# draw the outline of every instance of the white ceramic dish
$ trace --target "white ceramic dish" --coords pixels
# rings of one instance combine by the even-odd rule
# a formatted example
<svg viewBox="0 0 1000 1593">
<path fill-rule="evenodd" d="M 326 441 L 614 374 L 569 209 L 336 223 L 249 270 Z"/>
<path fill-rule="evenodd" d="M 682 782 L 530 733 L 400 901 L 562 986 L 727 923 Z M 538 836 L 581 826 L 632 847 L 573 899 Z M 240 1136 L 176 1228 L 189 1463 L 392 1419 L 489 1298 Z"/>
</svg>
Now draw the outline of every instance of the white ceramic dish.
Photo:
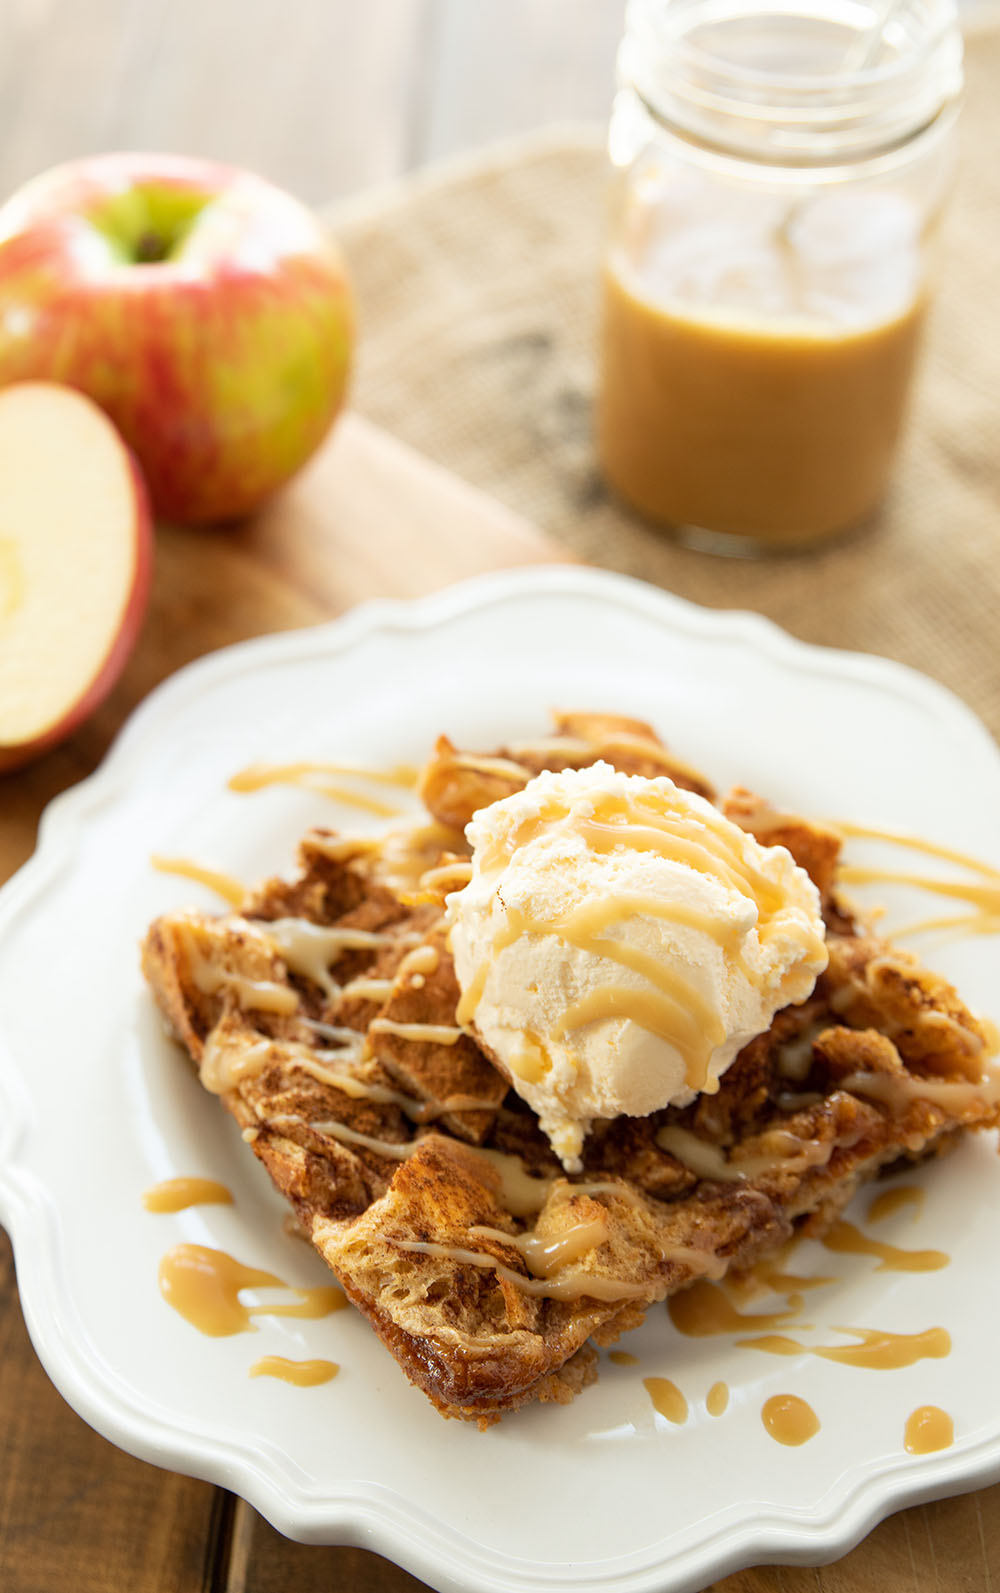
<svg viewBox="0 0 1000 1593">
<path fill-rule="evenodd" d="M 844 1552 L 891 1509 L 1000 1477 L 1000 1389 L 983 1371 L 993 1363 L 1000 1274 L 992 1260 L 1000 1165 L 986 1137 L 919 1176 L 929 1190 L 923 1216 L 897 1215 L 879 1236 L 952 1253 L 948 1270 L 911 1276 L 875 1271 L 875 1261 L 801 1249 L 795 1269 L 837 1274 L 839 1282 L 810 1295 L 811 1342 L 830 1342 L 834 1323 L 912 1331 L 940 1323 L 953 1334 L 952 1355 L 886 1374 L 737 1347 L 733 1337 L 680 1338 L 660 1308 L 628 1343 L 639 1366 L 603 1365 L 599 1383 L 566 1408 L 529 1408 L 486 1433 L 441 1419 L 352 1312 L 313 1322 L 261 1317 L 255 1334 L 205 1339 L 161 1301 L 157 1261 L 180 1238 L 211 1244 L 301 1285 L 325 1280 L 321 1263 L 281 1229 L 282 1205 L 235 1131 L 161 1032 L 137 971 L 136 941 L 156 911 L 212 900 L 200 887 L 150 871 L 150 852 L 183 853 L 251 878 L 290 864 L 296 836 L 312 821 L 357 824 L 316 796 L 284 788 L 241 797 L 226 791 L 226 776 L 249 761 L 323 757 L 377 764 L 419 760 L 440 729 L 473 746 L 544 732 L 548 705 L 616 709 L 651 719 L 681 754 L 724 784 L 739 779 L 793 808 L 915 831 L 999 862 L 1000 757 L 963 705 L 928 680 L 884 661 L 804 647 L 752 615 L 706 612 L 635 583 L 590 571 L 557 569 L 496 575 L 409 605 L 375 603 L 330 626 L 251 642 L 196 663 L 155 692 L 135 716 L 99 772 L 48 809 L 37 854 L 0 895 L 0 1211 L 13 1236 L 24 1308 L 38 1355 L 67 1400 L 102 1433 L 142 1458 L 212 1480 L 244 1495 L 284 1533 L 306 1541 L 367 1545 L 448 1593 L 542 1593 L 571 1588 L 623 1593 L 692 1589 L 748 1563 L 822 1561 Z M 140 1192 L 165 1176 L 195 1173 L 218 1177 L 234 1191 L 236 1204 L 155 1217 L 142 1209 Z M 935 959 L 975 1007 L 996 1010 L 995 940 L 949 943 Z M 802 1394 L 822 1418 L 820 1435 L 799 1450 L 777 1446 L 760 1423 L 761 1402 L 775 1391 Z M 252 1360 L 266 1352 L 331 1357 L 343 1366 L 336 1381 L 312 1390 L 246 1376 Z M 955 1446 L 921 1458 L 903 1452 L 904 1418 L 921 1403 L 941 1405 L 955 1418 Z M 654 1414 L 641 1378 L 669 1374 L 691 1402 L 689 1422 L 677 1428 Z M 704 1395 L 718 1378 L 733 1390 L 727 1414 L 709 1418 Z"/>
</svg>

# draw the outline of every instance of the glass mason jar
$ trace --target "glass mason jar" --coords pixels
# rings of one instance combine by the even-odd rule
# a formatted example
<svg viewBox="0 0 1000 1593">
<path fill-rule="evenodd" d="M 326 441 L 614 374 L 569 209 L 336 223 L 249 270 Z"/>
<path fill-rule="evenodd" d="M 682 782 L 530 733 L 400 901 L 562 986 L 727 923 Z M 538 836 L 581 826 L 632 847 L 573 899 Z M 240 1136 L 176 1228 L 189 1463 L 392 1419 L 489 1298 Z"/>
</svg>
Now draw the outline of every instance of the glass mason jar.
<svg viewBox="0 0 1000 1593">
<path fill-rule="evenodd" d="M 952 137 L 961 86 L 961 43 L 952 0 L 762 0 L 629 0 L 609 140 L 613 177 L 611 222 L 605 265 L 598 441 L 604 472 L 612 487 L 640 513 L 690 542 L 719 551 L 753 553 L 808 544 L 863 522 L 883 496 L 901 429 L 929 297 L 936 231 L 953 169 Z"/>
</svg>

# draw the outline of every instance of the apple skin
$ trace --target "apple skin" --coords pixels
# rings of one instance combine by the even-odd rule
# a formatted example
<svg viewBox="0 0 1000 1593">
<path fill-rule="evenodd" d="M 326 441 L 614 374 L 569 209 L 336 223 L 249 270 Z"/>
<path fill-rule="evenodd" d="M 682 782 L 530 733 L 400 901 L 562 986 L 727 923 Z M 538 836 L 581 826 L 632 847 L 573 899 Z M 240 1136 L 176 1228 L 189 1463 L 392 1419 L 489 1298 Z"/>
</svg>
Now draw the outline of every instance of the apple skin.
<svg viewBox="0 0 1000 1593">
<path fill-rule="evenodd" d="M 137 641 L 146 614 L 152 581 L 154 558 L 154 525 L 149 496 L 141 471 L 133 454 L 119 436 L 118 441 L 131 484 L 134 516 L 134 564 L 130 591 L 116 632 L 109 640 L 108 651 L 80 697 L 70 706 L 63 717 L 32 740 L 13 745 L 0 745 L 0 776 L 13 772 L 36 760 L 65 740 L 100 706 L 116 684 Z M 28 383 L 25 387 L 40 388 L 47 384 Z M 20 385 L 9 390 L 14 395 L 20 390 Z M 0 392 L 0 406 L 4 403 L 5 393 Z"/>
<path fill-rule="evenodd" d="M 138 457 L 157 512 L 190 524 L 238 518 L 269 496 L 300 468 L 321 442 L 344 400 L 354 339 L 353 301 L 341 258 L 315 217 L 298 201 L 259 177 L 224 165 L 168 155 L 115 153 L 56 167 L 26 185 L 0 209 L 0 386 L 32 378 L 64 383 L 88 394 L 107 412 Z"/>
</svg>

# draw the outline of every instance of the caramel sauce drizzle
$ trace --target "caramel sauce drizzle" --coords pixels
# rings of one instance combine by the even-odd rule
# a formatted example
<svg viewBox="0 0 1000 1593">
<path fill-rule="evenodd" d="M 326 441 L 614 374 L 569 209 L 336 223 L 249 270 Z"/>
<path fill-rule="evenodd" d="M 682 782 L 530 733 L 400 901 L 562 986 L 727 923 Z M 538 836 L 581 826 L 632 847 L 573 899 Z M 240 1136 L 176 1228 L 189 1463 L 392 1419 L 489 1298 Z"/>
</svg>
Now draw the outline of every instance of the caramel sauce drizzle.
<svg viewBox="0 0 1000 1593">
<path fill-rule="evenodd" d="M 456 1044 L 463 1034 L 463 1030 L 458 1026 L 417 1022 L 406 1023 L 384 1018 L 375 1018 L 369 1025 L 369 1034 L 383 1034 L 394 1035 L 413 1042 L 450 1046 Z"/>
<path fill-rule="evenodd" d="M 718 1381 L 711 1386 L 706 1397 L 706 1409 L 709 1415 L 716 1418 L 722 1416 L 728 1407 L 729 1399 L 729 1387 L 724 1381 Z"/>
<path fill-rule="evenodd" d="M 925 1197 L 925 1190 L 918 1186 L 896 1186 L 884 1190 L 873 1199 L 867 1211 L 867 1221 L 878 1222 L 888 1218 L 907 1205 L 912 1205 L 915 1209 L 915 1215 L 921 1211 Z"/>
<path fill-rule="evenodd" d="M 300 1017 L 299 1021 L 322 1038 L 332 1040 L 340 1047 L 349 1048 L 359 1056 L 363 1052 L 364 1032 L 342 1025 L 337 1025 L 310 1018 Z"/>
<path fill-rule="evenodd" d="M 579 1260 L 586 1254 L 606 1241 L 608 1234 L 606 1223 L 601 1217 L 574 1224 L 569 1230 L 556 1236 L 546 1237 L 530 1233 L 515 1236 L 485 1225 L 475 1225 L 469 1229 L 470 1236 L 476 1238 L 488 1238 L 514 1248 L 521 1254 L 533 1276 L 543 1278 L 550 1278 L 563 1267 Z"/>
<path fill-rule="evenodd" d="M 374 950 L 407 937 L 349 927 L 318 925 L 305 918 L 284 918 L 269 921 L 245 920 L 245 931 L 259 938 L 279 954 L 291 972 L 310 979 L 332 1000 L 342 989 L 329 973 L 329 963 L 344 950 Z M 289 1015 L 299 1009 L 298 993 L 289 986 L 274 980 L 256 980 L 218 966 L 203 955 L 191 929 L 182 929 L 182 943 L 195 985 L 204 994 L 214 994 L 222 990 L 233 990 L 242 1008 Z M 324 1026 L 313 1024 L 320 1033 Z"/>
<path fill-rule="evenodd" d="M 843 864 L 838 868 L 838 880 L 847 885 L 878 883 L 905 885 L 935 895 L 948 897 L 957 902 L 967 903 L 975 910 L 969 913 L 926 918 L 892 931 L 896 939 L 934 931 L 955 929 L 968 934 L 992 935 L 1000 932 L 1000 883 L 949 881 L 906 872 L 865 866 Z"/>
<path fill-rule="evenodd" d="M 189 928 L 183 927 L 178 931 L 192 978 L 197 988 L 204 994 L 215 994 L 221 991 L 232 990 L 243 1009 L 267 1011 L 288 1016 L 298 1008 L 298 995 L 290 987 L 275 981 L 253 979 L 217 966 L 203 955 L 199 949 L 194 935 Z"/>
<path fill-rule="evenodd" d="M 790 1355 L 809 1354 L 863 1369 L 884 1370 L 905 1368 L 925 1358 L 943 1358 L 951 1352 L 951 1339 L 947 1331 L 939 1327 L 908 1335 L 873 1329 L 835 1327 L 835 1331 L 856 1337 L 861 1343 L 844 1346 L 811 1346 L 780 1335 L 770 1335 L 737 1341 L 740 1346 L 759 1348 L 769 1354 Z"/>
<path fill-rule="evenodd" d="M 202 1333 L 215 1337 L 256 1330 L 255 1315 L 320 1318 L 346 1307 L 347 1299 L 336 1285 L 290 1290 L 298 1299 L 277 1304 L 247 1305 L 238 1298 L 243 1290 L 265 1288 L 290 1289 L 284 1280 L 268 1272 L 243 1265 L 225 1252 L 204 1246 L 184 1243 L 176 1245 L 162 1258 L 159 1269 L 160 1291 L 165 1301 Z"/>
<path fill-rule="evenodd" d="M 608 1019 L 630 1020 L 673 1045 L 683 1060 L 688 1088 L 711 1091 L 710 1058 L 727 1033 L 720 1011 L 690 979 L 664 961 L 602 933 L 638 914 L 672 919 L 698 928 L 735 953 L 744 931 L 695 906 L 666 904 L 640 897 L 588 903 L 557 920 L 543 921 L 509 910 L 507 922 L 462 995 L 456 1016 L 460 1025 L 470 1025 L 481 1000 L 490 971 L 499 953 L 524 934 L 554 934 L 571 944 L 638 973 L 647 987 L 611 986 L 586 995 L 567 1009 L 554 1029 L 552 1039 L 562 1039 L 573 1029 Z M 592 817 L 576 819 L 576 829 L 596 853 L 610 853 L 622 847 L 651 852 L 722 882 L 754 905 L 759 936 L 767 939 L 772 919 L 784 905 L 784 891 L 741 854 L 745 839 L 724 817 L 708 810 L 693 823 L 686 811 L 670 811 L 634 796 L 602 796 Z M 500 869 L 519 847 L 543 832 L 544 826 L 574 817 L 555 802 L 527 820 L 482 856 L 483 872 Z M 816 932 L 814 952 L 822 952 L 822 936 Z"/>
<path fill-rule="evenodd" d="M 240 793 L 253 792 L 269 786 L 280 785 L 297 786 L 320 794 L 339 803 L 353 806 L 378 816 L 391 817 L 399 816 L 406 810 L 398 804 L 368 795 L 341 783 L 344 777 L 411 789 L 416 785 L 419 771 L 406 765 L 386 770 L 362 768 L 323 761 L 304 760 L 285 764 L 260 763 L 249 766 L 233 775 L 227 783 L 231 791 Z"/>
<path fill-rule="evenodd" d="M 341 926 L 324 926 L 302 917 L 286 917 L 273 920 L 252 920 L 251 927 L 277 949 L 290 971 L 317 984 L 332 1001 L 342 989 L 329 973 L 329 964 L 345 950 L 376 950 L 390 943 L 393 938 L 390 934 Z"/>
<path fill-rule="evenodd" d="M 508 1267 L 486 1252 L 431 1242 L 396 1240 L 396 1247 L 404 1251 L 452 1260 L 460 1264 L 492 1269 L 499 1278 L 529 1295 L 553 1298 L 565 1301 L 586 1297 L 606 1301 L 645 1296 L 647 1291 L 644 1285 L 628 1283 L 618 1279 L 580 1274 L 569 1276 L 556 1276 L 546 1279 L 528 1278 Z M 504 1235 L 506 1241 L 512 1236 Z"/>
<path fill-rule="evenodd" d="M 220 1095 L 237 1088 L 241 1081 L 257 1074 L 265 1066 L 271 1050 L 271 1042 L 265 1037 L 238 1051 L 220 1046 L 213 1031 L 204 1044 L 199 1070 L 199 1077 L 202 1085 L 209 1093 Z"/>
<path fill-rule="evenodd" d="M 954 1425 L 952 1417 L 936 1406 L 922 1406 L 912 1412 L 906 1421 L 904 1433 L 904 1447 L 909 1454 L 925 1454 L 939 1451 L 950 1447 L 954 1440 Z"/>
<path fill-rule="evenodd" d="M 340 993 L 345 998 L 375 1001 L 384 1001 L 392 992 L 395 982 L 391 979 L 359 976 L 342 987 Z"/>
<path fill-rule="evenodd" d="M 996 1103 L 1000 1098 L 1000 1069 L 987 1068 L 980 1080 L 966 1082 L 934 1080 L 922 1077 L 858 1072 L 846 1076 L 840 1083 L 845 1091 L 875 1100 L 886 1106 L 896 1116 L 904 1115 L 909 1105 L 918 1100 L 938 1104 L 954 1112 Z"/>
<path fill-rule="evenodd" d="M 650 850 L 673 861 L 683 861 L 698 872 L 718 878 L 759 907 L 763 919 L 780 910 L 784 899 L 782 890 L 765 873 L 743 858 L 743 832 L 734 836 L 731 822 L 711 809 L 699 812 L 696 826 L 701 832 L 697 840 L 692 837 L 692 822 L 687 811 L 664 812 L 661 806 L 638 798 L 610 796 L 603 800 L 593 818 L 583 823 L 582 830 L 597 851 L 613 850 L 624 842 L 637 850 Z"/>
<path fill-rule="evenodd" d="M 766 1263 L 757 1263 L 749 1274 L 772 1291 L 791 1298 L 806 1290 L 827 1285 L 836 1281 L 835 1277 L 815 1275 L 799 1275 L 770 1270 Z M 734 1279 L 727 1279 L 727 1285 L 730 1291 L 734 1291 Z"/>
<path fill-rule="evenodd" d="M 525 1217 L 539 1214 L 548 1199 L 556 1179 L 550 1176 L 535 1176 L 528 1172 L 522 1159 L 516 1154 L 479 1146 L 464 1146 L 464 1150 L 487 1162 L 499 1177 L 502 1202 L 513 1217 Z M 574 1193 L 580 1186 L 573 1186 Z"/>
<path fill-rule="evenodd" d="M 642 1381 L 656 1411 L 675 1425 L 681 1425 L 686 1422 L 689 1411 L 687 1400 L 676 1385 L 669 1379 L 658 1377 L 648 1377 Z"/>
<path fill-rule="evenodd" d="M 667 1306 L 671 1320 L 678 1331 L 687 1336 L 698 1337 L 743 1331 L 749 1327 L 768 1328 L 787 1325 L 798 1309 L 790 1304 L 779 1312 L 747 1314 L 737 1311 L 722 1288 L 702 1278 L 667 1298 Z"/>
<path fill-rule="evenodd" d="M 775 1146 L 775 1154 L 741 1156 L 737 1159 L 729 1159 L 721 1148 L 704 1140 L 678 1125 L 664 1125 L 655 1134 L 656 1143 L 700 1179 L 724 1182 L 738 1182 L 770 1172 L 785 1171 L 797 1172 L 809 1167 L 826 1165 L 836 1147 L 836 1141 L 825 1142 L 801 1139 L 788 1130 L 774 1129 L 762 1137 Z"/>
<path fill-rule="evenodd" d="M 178 857 L 167 857 L 160 854 L 153 854 L 150 859 L 151 866 L 159 872 L 189 879 L 205 886 L 238 910 L 242 908 L 249 893 L 243 883 L 227 873 L 204 866 L 190 859 Z"/>
<path fill-rule="evenodd" d="M 428 869 L 419 878 L 419 891 L 434 895 L 459 890 L 468 883 L 472 876 L 472 864 L 470 860 L 460 859 Z"/>
<path fill-rule="evenodd" d="M 198 1177 L 176 1177 L 161 1182 L 144 1191 L 141 1199 L 145 1210 L 158 1214 L 178 1212 L 196 1205 L 211 1204 L 233 1204 L 232 1192 L 223 1184 L 214 1180 Z"/>
<path fill-rule="evenodd" d="M 547 760 L 551 758 L 563 759 L 567 764 L 576 762 L 582 766 L 593 761 L 595 752 L 602 743 L 588 741 L 582 738 L 567 735 L 540 738 L 511 744 L 510 751 L 515 759 Z M 660 743 L 642 735 L 622 730 L 614 733 L 612 740 L 613 748 L 621 750 L 630 749 L 659 764 L 666 775 L 673 778 L 680 774 L 692 780 L 696 786 L 704 786 L 705 780 L 702 773 L 675 756 Z"/>
<path fill-rule="evenodd" d="M 669 993 L 649 989 L 639 990 L 626 986 L 609 986 L 590 992 L 569 1007 L 553 1028 L 552 1038 L 563 1039 L 571 1031 L 594 1022 L 616 1019 L 631 1021 L 672 1045 L 684 1059 L 686 1084 L 691 1088 L 711 1093 L 718 1088 L 717 1080 L 709 1083 L 708 1072 L 712 1052 L 725 1037 L 725 1026 L 717 1012 L 709 1012 L 707 1005 L 688 980 L 665 964 L 623 946 L 616 946 L 611 960 L 638 969 L 640 963 L 647 962 L 650 969 L 656 969 L 656 984 L 661 987 L 669 985 Z"/>
<path fill-rule="evenodd" d="M 360 1133 L 335 1120 L 311 1121 L 295 1114 L 273 1114 L 267 1121 L 272 1127 L 301 1126 L 320 1134 L 331 1137 L 347 1145 L 366 1149 L 387 1159 L 405 1161 L 416 1152 L 421 1142 L 420 1138 L 399 1142 L 389 1141 Z"/>
<path fill-rule="evenodd" d="M 553 934 L 574 946 L 636 971 L 654 987 L 651 991 L 636 991 L 623 986 L 593 993 L 569 1008 L 555 1027 L 552 1038 L 560 1038 L 574 1028 L 607 1017 L 627 1017 L 671 1042 L 684 1059 L 690 1087 L 703 1087 L 713 1049 L 726 1037 L 721 1017 L 691 981 L 659 959 L 601 933 L 631 916 L 644 915 L 714 930 L 713 916 L 687 904 L 670 905 L 655 897 L 617 895 L 613 900 L 589 902 L 553 922 L 536 919 L 508 908 L 506 924 L 460 999 L 456 1014 L 460 1026 L 471 1023 L 496 957 L 524 934 Z M 547 1070 L 544 1043 L 534 1037 L 536 1056 L 531 1055 L 517 1071 L 520 1076 L 536 1082 Z"/>
<path fill-rule="evenodd" d="M 592 758 L 594 753 L 594 744 L 582 738 L 557 735 L 512 743 L 509 748 L 515 760 L 545 760 L 551 757 L 582 760 Z"/>
<path fill-rule="evenodd" d="M 812 1407 L 798 1396 L 783 1394 L 773 1396 L 764 1403 L 761 1413 L 763 1424 L 770 1436 L 778 1442 L 790 1446 L 799 1446 L 815 1436 L 821 1425 Z"/>
<path fill-rule="evenodd" d="M 863 825 L 849 821 L 836 820 L 830 826 L 843 837 L 882 841 L 955 863 L 972 871 L 991 876 L 1000 882 L 1000 867 L 989 864 L 963 851 L 905 832 Z"/>
<path fill-rule="evenodd" d="M 315 1359 L 299 1361 L 276 1355 L 269 1355 L 259 1359 L 250 1367 L 249 1377 L 269 1376 L 300 1387 L 310 1387 L 324 1384 L 336 1377 L 340 1367 L 335 1363 L 322 1359 Z"/>
<path fill-rule="evenodd" d="M 904 885 L 966 904 L 973 910 L 969 913 L 922 920 L 894 931 L 895 938 L 940 930 L 954 930 L 960 933 L 989 935 L 1000 933 L 1000 869 L 959 850 L 900 832 L 838 821 L 834 827 L 845 837 L 876 840 L 954 863 L 979 877 L 978 881 L 948 880 L 901 871 L 843 863 L 838 870 L 838 878 L 845 884 L 887 883 Z"/>
<path fill-rule="evenodd" d="M 532 778 L 532 771 L 522 763 L 502 757 L 461 753 L 453 759 L 453 767 L 508 779 L 527 781 Z"/>
<path fill-rule="evenodd" d="M 866 1235 L 849 1221 L 839 1220 L 833 1224 L 820 1239 L 824 1247 L 836 1253 L 874 1256 L 879 1258 L 880 1264 L 875 1271 L 922 1272 L 938 1270 L 948 1265 L 950 1258 L 947 1253 L 935 1250 L 906 1250 L 881 1242 Z"/>
<path fill-rule="evenodd" d="M 456 1111 L 490 1109 L 491 1103 L 472 1096 L 449 1097 L 442 1102 L 411 1096 L 392 1087 L 364 1079 L 348 1071 L 326 1065 L 315 1059 L 321 1054 L 336 1060 L 344 1053 L 315 1053 L 291 1043 L 284 1043 L 283 1050 L 298 1068 L 322 1083 L 329 1084 L 352 1099 L 365 1099 L 378 1103 L 398 1106 L 412 1122 L 422 1124 Z M 297 1121 L 314 1128 L 321 1126 L 286 1114 L 269 1120 L 284 1124 Z M 324 1123 L 323 1130 L 329 1132 L 329 1126 Z"/>
<path fill-rule="evenodd" d="M 422 944 L 409 951 L 399 965 L 398 973 L 403 976 L 418 974 L 429 974 L 435 972 L 440 964 L 440 953 L 437 947 L 431 944 Z"/>
<path fill-rule="evenodd" d="M 535 1177 L 528 1172 L 519 1156 L 485 1147 L 462 1144 L 462 1154 L 475 1157 L 487 1163 L 499 1177 L 503 1204 L 514 1217 L 526 1217 L 542 1211 L 556 1179 L 548 1177 Z M 299 1125 L 332 1137 L 347 1145 L 365 1148 L 388 1159 L 403 1160 L 414 1154 L 423 1141 L 420 1137 L 404 1142 L 388 1141 L 361 1134 L 336 1121 L 311 1121 L 292 1114 L 273 1115 L 268 1121 L 275 1127 Z M 440 1116 L 449 1111 L 482 1107 L 483 1103 L 470 1099 L 457 1099 L 432 1106 L 431 1110 Z M 620 1185 L 570 1185 L 570 1193 L 589 1193 L 604 1189 L 630 1193 Z M 417 1109 L 423 1109 L 428 1103 L 414 1102 Z M 400 1097 L 400 1101 L 411 1101 L 409 1097 Z"/>
</svg>

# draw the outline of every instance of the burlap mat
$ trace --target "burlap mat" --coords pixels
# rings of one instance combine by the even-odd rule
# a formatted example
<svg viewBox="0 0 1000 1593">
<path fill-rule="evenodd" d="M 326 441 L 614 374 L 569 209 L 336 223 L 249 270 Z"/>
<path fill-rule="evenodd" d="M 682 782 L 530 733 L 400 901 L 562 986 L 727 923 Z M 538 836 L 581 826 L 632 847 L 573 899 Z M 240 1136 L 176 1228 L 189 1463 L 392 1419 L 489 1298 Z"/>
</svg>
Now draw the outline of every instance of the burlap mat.
<svg viewBox="0 0 1000 1593">
<path fill-rule="evenodd" d="M 912 424 L 890 501 L 875 528 L 823 551 L 752 562 L 720 559 L 676 547 L 609 498 L 597 473 L 590 431 L 604 168 L 599 130 L 553 133 L 402 184 L 391 193 L 331 213 L 356 279 L 362 315 L 362 345 L 354 403 L 365 415 L 534 520 L 576 555 L 593 563 L 644 578 L 707 606 L 752 608 L 806 640 L 889 655 L 920 668 L 952 687 L 1000 734 L 1000 38 L 995 33 L 970 43 L 961 177 L 947 223 L 944 267 Z"/>
</svg>

